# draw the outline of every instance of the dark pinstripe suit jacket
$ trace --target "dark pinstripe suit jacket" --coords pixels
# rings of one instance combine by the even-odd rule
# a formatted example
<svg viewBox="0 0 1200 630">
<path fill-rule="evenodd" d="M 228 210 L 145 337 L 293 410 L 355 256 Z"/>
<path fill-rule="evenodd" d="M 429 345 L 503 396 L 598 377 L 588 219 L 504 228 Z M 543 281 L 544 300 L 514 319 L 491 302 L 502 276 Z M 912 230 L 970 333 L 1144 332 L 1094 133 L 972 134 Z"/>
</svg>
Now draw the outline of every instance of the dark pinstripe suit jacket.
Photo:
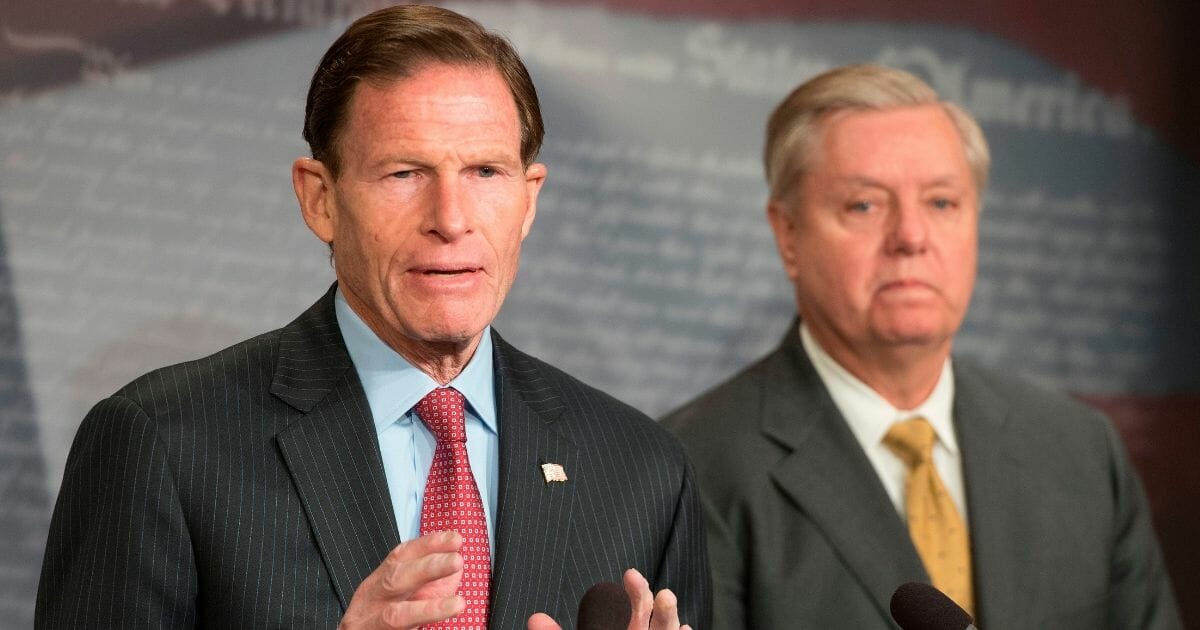
<svg viewBox="0 0 1200 630">
<path fill-rule="evenodd" d="M 36 608 L 38 628 L 333 628 L 357 587 L 399 540 L 367 401 L 336 324 L 331 291 L 291 324 L 203 359 L 153 371 L 96 405 L 81 425 L 70 454 L 49 535 Z M 638 567 L 655 588 L 671 588 L 679 597 L 684 622 L 708 627 L 712 594 L 694 478 L 677 442 L 641 413 L 517 350 L 495 336 L 495 372 L 501 443 L 499 499 L 492 592 L 492 628 L 522 628 L 531 613 L 545 610 L 569 628 L 582 593 L 597 580 L 619 581 L 624 569 Z M 562 463 L 570 481 L 547 484 L 539 468 L 544 462 Z"/>
</svg>

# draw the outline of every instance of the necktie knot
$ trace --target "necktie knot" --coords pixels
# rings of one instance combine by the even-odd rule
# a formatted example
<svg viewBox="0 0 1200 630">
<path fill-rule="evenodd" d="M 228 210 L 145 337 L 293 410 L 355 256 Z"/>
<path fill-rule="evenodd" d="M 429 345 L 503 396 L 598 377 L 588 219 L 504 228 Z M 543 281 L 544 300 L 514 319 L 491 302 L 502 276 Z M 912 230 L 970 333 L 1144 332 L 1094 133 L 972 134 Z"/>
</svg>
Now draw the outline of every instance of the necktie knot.
<svg viewBox="0 0 1200 630">
<path fill-rule="evenodd" d="M 932 425 L 923 417 L 918 416 L 894 424 L 884 438 L 883 443 L 902 460 L 906 463 L 910 470 L 930 460 L 936 435 Z"/>
<path fill-rule="evenodd" d="M 434 435 L 437 442 L 466 442 L 465 425 L 465 397 L 453 387 L 441 387 L 433 390 L 418 402 L 414 408 L 422 421 Z"/>
</svg>

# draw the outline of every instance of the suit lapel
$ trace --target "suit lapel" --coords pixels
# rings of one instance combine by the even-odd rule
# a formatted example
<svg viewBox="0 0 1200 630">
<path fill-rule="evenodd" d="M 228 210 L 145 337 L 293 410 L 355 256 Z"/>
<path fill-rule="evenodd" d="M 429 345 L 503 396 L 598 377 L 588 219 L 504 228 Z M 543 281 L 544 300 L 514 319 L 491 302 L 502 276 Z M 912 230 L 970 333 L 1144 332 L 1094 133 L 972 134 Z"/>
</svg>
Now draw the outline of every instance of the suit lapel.
<svg viewBox="0 0 1200 630">
<path fill-rule="evenodd" d="M 815 372 L 792 327 L 769 369 L 764 391 L 763 433 L 793 451 L 771 472 L 774 481 L 818 527 L 871 598 L 885 622 L 890 623 L 890 598 L 896 587 L 907 581 L 929 581 L 906 530 L 870 463 Z"/>
<path fill-rule="evenodd" d="M 332 289 L 318 302 L 281 332 L 279 360 L 270 392 L 296 410 L 295 418 L 275 438 L 308 518 L 316 543 L 343 609 L 362 580 L 374 570 L 399 539 L 376 436 L 366 398 L 336 324 Z"/>
<path fill-rule="evenodd" d="M 1026 479 L 1029 473 L 1022 463 L 1021 447 L 1006 429 L 1008 422 L 1008 405 L 994 394 L 981 376 L 956 364 L 954 415 L 958 440 L 961 446 L 971 539 L 975 590 L 981 627 L 1029 627 L 1027 612 L 1035 609 L 1037 603 L 1030 600 L 1038 591 L 1036 584 L 1028 584 L 1037 575 L 1023 559 L 1035 556 L 1039 535 L 1031 529 L 1024 515 L 1039 510 L 1030 503 L 1037 500 L 1026 489 L 1037 487 Z"/>
<path fill-rule="evenodd" d="M 545 463 L 561 464 L 569 477 L 578 470 L 578 448 L 558 431 L 557 424 L 566 407 L 544 380 L 541 369 L 494 334 L 497 407 L 500 424 L 500 463 L 499 498 L 492 591 L 490 626 L 494 628 L 524 628 L 527 615 L 540 608 L 547 595 L 560 590 L 565 561 L 572 543 L 568 537 L 576 501 L 571 483 L 546 483 L 540 466 Z"/>
</svg>

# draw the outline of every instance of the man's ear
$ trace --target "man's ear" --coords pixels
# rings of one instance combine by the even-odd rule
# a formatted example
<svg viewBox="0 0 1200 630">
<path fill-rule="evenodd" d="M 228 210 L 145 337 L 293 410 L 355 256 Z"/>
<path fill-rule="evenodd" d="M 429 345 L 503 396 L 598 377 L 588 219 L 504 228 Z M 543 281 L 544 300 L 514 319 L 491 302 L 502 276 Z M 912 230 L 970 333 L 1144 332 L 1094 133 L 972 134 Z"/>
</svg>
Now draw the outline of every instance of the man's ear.
<svg viewBox="0 0 1200 630">
<path fill-rule="evenodd" d="M 767 206 L 767 215 L 786 272 L 789 278 L 794 280 L 798 271 L 798 244 L 796 220 L 794 214 L 796 210 L 780 200 L 770 200 Z"/>
<path fill-rule="evenodd" d="M 527 193 L 528 203 L 522 227 L 521 238 L 523 239 L 528 235 L 536 215 L 538 195 L 547 175 L 547 167 L 541 163 L 533 163 L 525 171 L 525 183 L 527 187 Z"/>
<path fill-rule="evenodd" d="M 301 157 L 294 161 L 292 167 L 292 177 L 293 187 L 300 206 L 302 216 L 309 229 L 321 240 L 327 243 L 332 243 L 335 232 L 337 209 L 333 189 L 334 180 L 332 174 L 325 164 L 313 158 Z"/>
</svg>

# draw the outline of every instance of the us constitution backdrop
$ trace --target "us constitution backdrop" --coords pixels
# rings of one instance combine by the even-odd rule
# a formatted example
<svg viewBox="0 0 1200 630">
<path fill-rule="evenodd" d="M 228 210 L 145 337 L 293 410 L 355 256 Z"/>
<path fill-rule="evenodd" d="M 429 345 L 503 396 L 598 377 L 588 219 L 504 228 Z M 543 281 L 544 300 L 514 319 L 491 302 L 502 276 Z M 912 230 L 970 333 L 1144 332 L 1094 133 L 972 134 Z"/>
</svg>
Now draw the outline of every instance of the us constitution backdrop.
<svg viewBox="0 0 1200 630">
<path fill-rule="evenodd" d="M 548 136 L 541 158 L 550 170 L 518 280 L 496 327 L 519 346 L 657 416 L 763 354 L 783 332 L 792 314 L 791 295 L 765 221 L 761 149 L 765 119 L 774 104 L 796 84 L 833 65 L 870 60 L 914 71 L 978 116 L 993 146 L 994 168 L 982 215 L 979 281 L 956 351 L 1077 395 L 1111 413 L 1145 478 L 1176 586 L 1191 627 L 1200 627 L 1197 529 L 1200 498 L 1200 144 L 1200 57 L 1190 48 L 1197 17 L 1186 3 L 997 1 L 988 3 L 867 1 L 546 1 L 448 3 L 509 36 L 527 61 L 541 94 Z M 319 56 L 351 19 L 385 3 L 346 0 L 6 0 L 0 17 L 0 628 L 28 628 L 49 515 L 74 431 L 91 404 L 147 369 L 203 355 L 287 322 L 326 289 L 333 276 L 324 247 L 303 227 L 290 186 L 289 163 L 307 150 L 300 136 L 306 85 Z"/>
</svg>

